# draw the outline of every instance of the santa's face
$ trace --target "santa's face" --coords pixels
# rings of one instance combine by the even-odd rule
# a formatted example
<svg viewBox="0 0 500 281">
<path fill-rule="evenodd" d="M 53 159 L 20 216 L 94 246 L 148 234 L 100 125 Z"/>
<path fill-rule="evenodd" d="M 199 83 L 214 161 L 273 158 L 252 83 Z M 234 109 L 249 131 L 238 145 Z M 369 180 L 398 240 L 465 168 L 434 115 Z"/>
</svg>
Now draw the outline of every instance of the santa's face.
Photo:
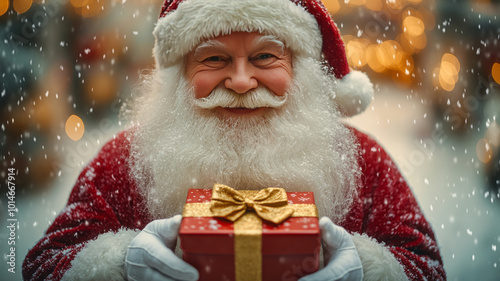
<svg viewBox="0 0 500 281">
<path fill-rule="evenodd" d="M 339 112 L 333 99 L 337 87 L 336 80 L 326 72 L 321 62 L 310 57 L 291 54 L 273 37 L 251 33 L 236 33 L 199 44 L 186 61 L 170 67 L 155 70 L 136 90 L 137 98 L 127 104 L 135 106 L 130 112 L 132 120 L 138 124 L 134 133 L 131 146 L 132 156 L 131 160 L 132 174 L 141 192 L 146 198 L 149 211 L 156 218 L 168 217 L 180 213 L 189 188 L 211 188 L 216 183 L 224 184 L 237 189 L 261 189 L 267 187 L 282 187 L 289 191 L 313 191 L 316 195 L 316 202 L 321 215 L 326 215 L 339 221 L 347 211 L 354 194 L 358 173 L 356 145 L 352 135 L 339 119 Z"/>
<path fill-rule="evenodd" d="M 292 58 L 291 51 L 287 49 L 283 43 L 271 36 L 266 36 L 258 33 L 234 32 L 229 35 L 221 36 L 202 42 L 187 55 L 186 64 L 186 77 L 194 91 L 194 97 L 199 100 L 209 97 L 216 88 L 224 88 L 237 95 L 244 95 L 260 87 L 267 89 L 278 98 L 284 96 L 293 79 Z M 261 115 L 270 110 L 270 107 L 257 105 L 237 104 L 213 106 L 206 109 L 212 111 L 221 118 L 232 117 L 252 116 Z"/>
</svg>

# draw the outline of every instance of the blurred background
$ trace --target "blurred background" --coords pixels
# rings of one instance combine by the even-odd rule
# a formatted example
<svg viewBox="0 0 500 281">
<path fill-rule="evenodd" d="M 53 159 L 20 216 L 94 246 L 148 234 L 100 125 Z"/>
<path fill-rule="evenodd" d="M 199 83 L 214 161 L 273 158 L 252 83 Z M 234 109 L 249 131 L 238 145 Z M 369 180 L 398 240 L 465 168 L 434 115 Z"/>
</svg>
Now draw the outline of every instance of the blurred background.
<svg viewBox="0 0 500 281">
<path fill-rule="evenodd" d="M 500 70 L 500 0 L 323 0 L 342 33 L 350 65 L 354 68 L 367 72 L 376 88 L 375 98 L 366 112 L 345 121 L 377 138 L 397 162 L 413 189 L 425 214 L 434 227 L 449 280 L 498 280 L 500 271 L 500 183 Z M 162 2 L 158 0 L 0 0 L 0 185 L 0 280 L 21 280 L 21 264 L 28 250 L 35 244 L 64 205 L 80 171 L 106 141 L 128 125 L 120 122 L 119 111 L 142 71 L 153 68 L 152 49 L 154 41 L 152 33 Z M 16 241 L 16 274 L 8 272 L 8 213 L 7 182 L 10 168 L 15 169 Z"/>
</svg>

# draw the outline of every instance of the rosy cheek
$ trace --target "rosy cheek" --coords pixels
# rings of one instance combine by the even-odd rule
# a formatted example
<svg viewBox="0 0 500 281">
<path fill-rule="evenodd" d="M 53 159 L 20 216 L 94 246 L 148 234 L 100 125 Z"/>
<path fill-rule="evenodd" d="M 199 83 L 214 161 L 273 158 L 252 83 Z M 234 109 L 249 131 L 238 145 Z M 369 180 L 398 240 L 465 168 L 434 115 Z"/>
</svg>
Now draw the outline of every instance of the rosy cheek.
<svg viewBox="0 0 500 281">
<path fill-rule="evenodd" d="M 206 75 L 204 75 L 194 76 L 191 82 L 194 88 L 195 96 L 196 99 L 208 97 L 212 91 L 215 87 L 212 79 Z"/>
<path fill-rule="evenodd" d="M 268 80 L 267 86 L 275 95 L 280 96 L 284 96 L 292 82 L 292 78 L 288 73 L 284 71 L 279 71 L 281 72 L 276 73 L 273 75 L 269 75 L 266 77 L 272 77 L 272 79 Z"/>
</svg>

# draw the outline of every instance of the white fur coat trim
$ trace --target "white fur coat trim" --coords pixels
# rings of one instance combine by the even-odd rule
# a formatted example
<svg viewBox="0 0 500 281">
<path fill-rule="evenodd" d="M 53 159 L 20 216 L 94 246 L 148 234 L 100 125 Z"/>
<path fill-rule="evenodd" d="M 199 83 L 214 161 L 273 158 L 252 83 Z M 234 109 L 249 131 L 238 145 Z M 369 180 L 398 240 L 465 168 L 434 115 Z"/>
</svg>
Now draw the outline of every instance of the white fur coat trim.
<svg viewBox="0 0 500 281">
<path fill-rule="evenodd" d="M 317 22 L 314 17 L 302 8 L 288 0 L 190 0 L 180 3 L 176 10 L 159 19 L 153 33 L 156 38 L 154 52 L 157 69 L 168 67 L 176 63 L 203 40 L 239 31 L 244 32 L 258 32 L 276 36 L 280 40 L 296 54 L 305 55 L 321 60 L 322 44 L 322 39 Z"/>
<path fill-rule="evenodd" d="M 363 281 L 406 281 L 408 279 L 401 264 L 396 260 L 394 256 L 384 245 L 379 243 L 365 234 L 361 235 L 356 233 L 351 236 L 355 244 L 362 263 L 364 276 Z"/>
<path fill-rule="evenodd" d="M 71 267 L 64 275 L 62 280 L 69 280 L 73 281 L 84 280 L 95 280 L 118 281 L 126 280 L 124 269 L 124 264 L 127 248 L 131 241 L 140 231 L 121 229 L 116 233 L 110 232 L 102 234 L 94 240 L 88 242 L 84 248 L 79 252 L 71 263 Z"/>
</svg>

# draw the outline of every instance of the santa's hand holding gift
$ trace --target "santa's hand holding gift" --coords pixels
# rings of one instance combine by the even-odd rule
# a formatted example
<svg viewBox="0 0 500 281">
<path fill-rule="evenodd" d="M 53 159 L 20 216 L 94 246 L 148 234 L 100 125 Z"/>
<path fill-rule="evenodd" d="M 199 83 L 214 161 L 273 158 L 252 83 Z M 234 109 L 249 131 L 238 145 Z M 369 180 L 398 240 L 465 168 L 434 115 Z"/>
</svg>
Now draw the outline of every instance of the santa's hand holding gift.
<svg viewBox="0 0 500 281">
<path fill-rule="evenodd" d="M 126 114 L 131 126 L 108 142 L 80 174 L 64 208 L 41 239 L 28 253 L 23 264 L 23 277 L 31 280 L 197 280 L 199 271 L 174 254 L 180 220 L 188 189 L 208 189 L 218 183 L 246 190 L 259 190 L 272 186 L 283 188 L 288 192 L 313 191 L 318 209 L 325 266 L 300 280 L 442 280 L 446 278 L 436 239 L 411 190 L 395 164 L 384 150 L 374 139 L 343 123 L 342 118 L 361 113 L 371 101 L 372 86 L 365 74 L 349 70 L 342 40 L 334 22 L 319 0 L 166 0 L 154 31 L 155 41 L 154 54 L 156 67 L 134 90 L 133 99 L 127 103 Z"/>
</svg>

